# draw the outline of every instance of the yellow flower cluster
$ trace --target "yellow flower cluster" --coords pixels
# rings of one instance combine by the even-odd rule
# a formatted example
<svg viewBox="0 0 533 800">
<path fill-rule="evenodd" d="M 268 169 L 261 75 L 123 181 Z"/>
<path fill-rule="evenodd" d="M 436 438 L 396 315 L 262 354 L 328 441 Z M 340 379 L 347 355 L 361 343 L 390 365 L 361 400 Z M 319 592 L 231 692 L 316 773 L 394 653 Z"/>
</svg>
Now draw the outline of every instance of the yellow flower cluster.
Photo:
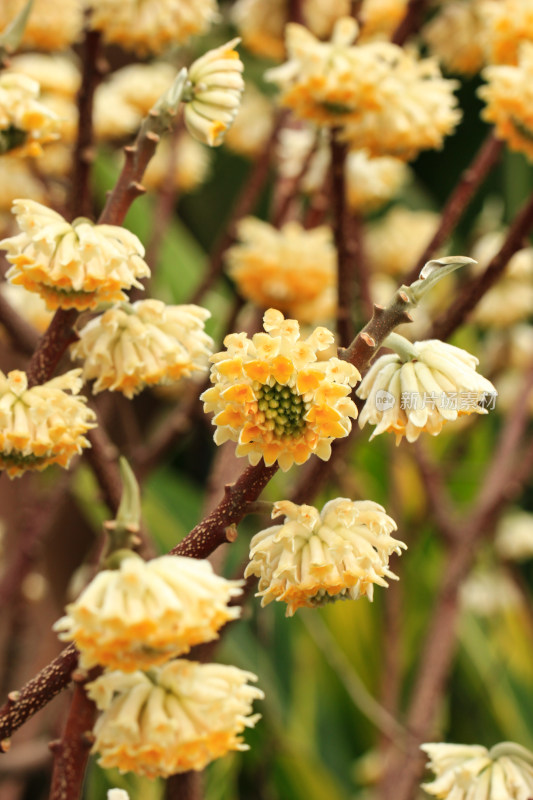
<svg viewBox="0 0 533 800">
<path fill-rule="evenodd" d="M 247 682 L 257 680 L 255 675 L 232 666 L 200 663 L 177 659 L 160 668 L 152 668 L 149 673 L 136 672 L 127 675 L 115 671 L 101 676 L 87 686 L 88 693 L 102 713 L 96 724 L 93 751 L 100 754 L 99 762 L 103 768 L 117 767 L 121 772 L 132 771 L 150 778 L 167 777 L 176 773 L 202 769 L 211 761 L 231 751 L 248 749 L 241 736 L 245 728 L 254 726 L 260 715 L 251 715 L 253 701 L 265 695 Z"/>
<path fill-rule="evenodd" d="M 486 0 L 452 0 L 440 6 L 438 13 L 424 26 L 422 31 L 423 37 L 429 46 L 431 54 L 437 58 L 450 72 L 468 75 L 474 74 L 481 69 L 485 61 L 485 42 L 486 38 L 484 4 Z"/>
<path fill-rule="evenodd" d="M 287 40 L 288 62 L 268 72 L 267 76 L 282 88 L 281 102 L 292 109 L 297 116 L 323 126 L 341 127 L 343 137 L 352 148 L 368 150 L 371 156 L 391 155 L 406 160 L 413 159 L 421 149 L 441 147 L 444 136 L 452 132 L 461 117 L 453 92 L 456 82 L 442 78 L 437 63 L 431 59 L 419 59 L 396 45 L 386 42 L 373 41 L 359 45 L 352 44 L 357 34 L 357 26 L 353 18 L 341 18 L 335 26 L 331 42 L 320 42 L 302 26 L 294 24 L 287 25 Z"/>
<path fill-rule="evenodd" d="M 244 576 L 259 576 L 258 596 L 262 597 L 263 607 L 274 600 L 287 602 L 286 616 L 292 616 L 299 607 L 315 607 L 340 599 L 356 599 L 365 595 L 372 601 L 374 585 L 387 586 L 386 578 L 397 578 L 388 568 L 389 556 L 395 552 L 399 554 L 406 545 L 389 534 L 396 529 L 396 524 L 380 505 L 371 501 L 353 501 L 342 497 L 326 503 L 321 513 L 315 507 L 285 501 L 275 502 L 272 517 L 285 515 L 285 522 L 268 528 L 255 535 L 251 541 L 250 562 Z"/>
<path fill-rule="evenodd" d="M 213 341 L 204 331 L 204 322 L 210 315 L 208 311 L 196 305 L 169 306 L 156 299 L 148 299 L 129 305 L 125 304 L 109 309 L 102 315 L 91 320 L 79 333 L 79 340 L 71 349 L 71 357 L 84 360 L 83 373 L 84 380 L 96 380 L 93 389 L 94 394 L 106 389 L 121 392 L 130 399 L 148 385 L 172 383 L 197 371 L 207 371 L 207 358 L 212 353 Z"/>
<path fill-rule="evenodd" d="M 431 796 L 456 800 L 469 800 L 469 798 L 482 798 L 488 800 L 519 800 L 531 797 L 533 793 L 533 753 L 521 746 L 510 742 L 502 742 L 489 750 L 482 745 L 466 745 L 447 743 L 422 744 L 421 749 L 430 757 L 429 767 L 437 777 L 430 783 L 422 784 L 422 788 Z"/>
<path fill-rule="evenodd" d="M 0 371 L 0 468 L 5 469 L 10 477 L 18 476 L 28 470 L 41 470 L 54 463 L 66 468 L 72 458 L 90 444 L 83 435 L 94 426 L 95 413 L 86 407 L 86 398 L 77 396 L 81 388 L 80 370 L 73 370 L 43 384 L 28 388 L 26 373 L 16 370 L 6 375 Z"/>
<path fill-rule="evenodd" d="M 58 116 L 37 100 L 40 89 L 38 83 L 24 75 L 10 72 L 2 72 L 0 76 L 0 156 L 8 152 L 16 151 L 20 155 L 38 156 L 42 153 L 42 144 L 58 138 L 59 124 Z"/>
<path fill-rule="evenodd" d="M 126 299 L 123 290 L 134 286 L 143 288 L 137 279 L 150 276 L 149 268 L 143 260 L 144 248 L 136 236 L 122 227 L 107 225 L 95 225 L 85 218 L 77 218 L 71 225 L 61 215 L 34 201 L 16 199 L 12 210 L 23 233 L 0 241 L 0 246 L 7 251 L 7 257 L 12 265 L 6 276 L 9 280 L 41 295 L 46 301 L 49 308 L 95 308 L 99 303 Z"/>
<path fill-rule="evenodd" d="M 216 575 L 207 561 L 175 556 L 165 556 L 146 562 L 133 553 L 122 560 L 118 569 L 101 571 L 78 598 L 66 608 L 67 615 L 56 622 L 54 627 L 63 641 L 74 641 L 81 653 L 81 665 L 87 669 L 97 664 L 128 672 L 161 664 L 178 655 L 188 652 L 193 645 L 217 639 L 219 627 L 240 616 L 240 608 L 227 606 L 230 599 L 241 594 L 241 582 L 227 580 Z"/>
<path fill-rule="evenodd" d="M 226 257 L 230 276 L 235 280 L 242 295 L 262 308 L 273 307 L 289 314 L 301 322 L 309 322 L 319 319 L 330 319 L 334 314 L 336 299 L 336 254 L 331 230 L 325 225 L 307 231 L 298 222 L 289 222 L 278 230 L 271 225 L 256 218 L 248 217 L 239 222 L 237 228 L 238 243 L 227 251 Z"/>
<path fill-rule="evenodd" d="M 46 51 L 60 51 L 69 47 L 79 39 L 83 26 L 83 3 L 78 0 L 34 0 L 31 11 L 23 32 L 22 45 L 26 48 L 33 48 Z M 10 23 L 23 9 L 26 4 L 26 0 L 3 0 L 0 4 L 0 31 L 4 30 Z"/>
<path fill-rule="evenodd" d="M 91 10 L 91 24 L 93 28 L 102 32 L 105 41 L 111 44 L 117 44 L 127 50 L 132 50 L 142 56 L 148 53 L 159 53 L 170 45 L 184 43 L 192 36 L 204 32 L 216 16 L 216 0 L 89 0 L 88 4 Z"/>
<path fill-rule="evenodd" d="M 463 415 L 488 413 L 482 402 L 496 396 L 496 390 L 492 383 L 476 372 L 477 359 L 466 351 L 438 340 L 432 340 L 410 343 L 404 340 L 409 354 L 393 353 L 379 357 L 368 371 L 357 391 L 357 395 L 367 401 L 359 417 L 359 427 L 364 427 L 368 421 L 376 426 L 371 438 L 384 432 L 395 432 L 397 445 L 405 435 L 408 442 L 416 441 L 422 431 L 426 431 L 433 435 L 439 434 L 446 421 L 453 421 Z"/>
<path fill-rule="evenodd" d="M 346 195 L 350 207 L 358 212 L 365 213 L 376 210 L 392 199 L 400 190 L 409 178 L 410 169 L 404 162 L 396 158 L 386 156 L 382 157 L 370 158 L 366 150 L 355 150 L 349 152 L 345 163 L 346 183 Z"/>
<path fill-rule="evenodd" d="M 209 51 L 194 62 L 188 72 L 188 83 L 187 90 L 191 99 L 185 97 L 186 103 L 184 113 L 185 125 L 193 137 L 211 146 L 218 146 L 222 143 L 225 133 L 232 124 L 237 114 L 245 84 L 242 75 L 244 67 L 235 48 L 241 39 L 236 38 L 220 47 Z"/>
<path fill-rule="evenodd" d="M 319 362 L 316 353 L 327 348 L 334 340 L 333 334 L 325 328 L 316 328 L 307 339 L 301 341 L 298 321 L 284 318 L 281 312 L 270 308 L 264 315 L 264 333 L 255 334 L 250 340 L 244 333 L 228 335 L 224 341 L 226 350 L 212 356 L 211 380 L 214 385 L 201 395 L 206 413 L 215 412 L 213 423 L 217 428 L 214 438 L 217 445 L 229 440 L 238 442 L 236 452 L 237 456 L 247 456 L 252 464 L 257 464 L 262 458 L 268 467 L 277 461 L 282 470 L 288 470 L 293 463 L 302 464 L 314 453 L 324 460 L 330 459 L 332 440 L 348 435 L 351 428 L 351 418 L 357 418 L 357 409 L 349 396 L 360 375 L 354 366 L 337 358 Z"/>
<path fill-rule="evenodd" d="M 489 61 L 495 64 L 507 64 L 514 65 L 518 63 L 520 49 L 523 43 L 533 41 L 533 9 L 530 0 L 484 0 L 481 9 L 484 21 L 484 35 Z"/>
<path fill-rule="evenodd" d="M 510 148 L 524 153 L 529 159 L 533 161 L 533 41 L 522 43 L 520 50 L 518 66 L 489 66 L 482 73 L 488 84 L 479 88 L 479 94 L 487 104 L 482 113 L 482 117 L 495 125 L 497 136 L 507 142 Z"/>
</svg>

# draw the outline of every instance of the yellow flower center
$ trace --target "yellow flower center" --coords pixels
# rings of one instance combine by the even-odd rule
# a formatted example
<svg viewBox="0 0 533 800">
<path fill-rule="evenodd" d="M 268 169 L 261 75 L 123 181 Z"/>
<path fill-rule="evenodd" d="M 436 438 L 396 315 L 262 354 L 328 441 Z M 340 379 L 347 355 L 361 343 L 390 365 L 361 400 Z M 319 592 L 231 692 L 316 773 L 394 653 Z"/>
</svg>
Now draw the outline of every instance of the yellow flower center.
<svg viewBox="0 0 533 800">
<path fill-rule="evenodd" d="M 286 385 L 275 382 L 272 386 L 257 383 L 254 387 L 258 408 L 265 416 L 266 426 L 272 430 L 278 438 L 289 438 L 299 436 L 306 424 L 304 417 L 310 405 L 304 402 L 303 397 Z"/>
</svg>

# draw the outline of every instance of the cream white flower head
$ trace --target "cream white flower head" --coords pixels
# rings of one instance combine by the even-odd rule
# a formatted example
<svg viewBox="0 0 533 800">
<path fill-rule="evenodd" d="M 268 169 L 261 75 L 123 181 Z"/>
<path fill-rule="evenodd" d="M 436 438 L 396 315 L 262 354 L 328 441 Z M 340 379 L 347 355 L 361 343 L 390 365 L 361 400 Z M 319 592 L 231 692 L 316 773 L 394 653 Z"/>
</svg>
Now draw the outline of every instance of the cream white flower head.
<svg viewBox="0 0 533 800">
<path fill-rule="evenodd" d="M 220 47 L 209 51 L 194 62 L 188 72 L 188 92 L 191 98 L 185 105 L 184 118 L 186 127 L 195 138 L 211 146 L 219 146 L 222 142 L 226 131 L 231 125 L 239 109 L 241 97 L 245 85 L 242 75 L 244 67 L 235 48 L 241 39 L 236 38 Z"/>
<path fill-rule="evenodd" d="M 520 48 L 524 42 L 533 42 L 533 10 L 530 0 L 483 0 L 481 7 L 484 24 L 484 42 L 489 63 L 514 65 L 518 62 Z"/>
<path fill-rule="evenodd" d="M 386 578 L 397 578 L 388 568 L 389 557 L 394 552 L 399 554 L 406 545 L 389 534 L 396 529 L 396 524 L 380 505 L 371 501 L 353 501 L 342 497 L 326 503 L 320 513 L 315 507 L 284 501 L 275 503 L 272 516 L 286 515 L 284 523 L 272 526 L 256 534 L 251 541 L 250 562 L 244 576 L 259 576 L 258 596 L 262 597 L 263 606 L 275 600 L 287 603 L 287 616 L 292 616 L 297 609 L 304 606 L 315 607 L 339 599 L 355 599 L 365 595 L 372 601 L 374 584 L 388 586 Z"/>
<path fill-rule="evenodd" d="M 511 149 L 524 153 L 529 160 L 533 160 L 533 40 L 521 43 L 517 66 L 505 65 L 495 65 L 487 67 L 482 75 L 488 83 L 479 89 L 478 93 L 487 104 L 481 115 L 487 121 L 495 125 L 495 132 L 498 138 L 505 140 Z"/>
<path fill-rule="evenodd" d="M 129 305 L 125 304 L 109 309 L 102 315 L 91 320 L 79 333 L 79 339 L 71 349 L 71 357 L 83 360 L 83 376 L 85 380 L 96 380 L 92 392 L 97 393 L 104 390 L 120 391 L 129 399 L 149 385 L 173 383 L 196 372 L 207 372 L 208 358 L 213 348 L 213 340 L 204 332 L 204 322 L 211 315 L 207 310 L 195 305 L 169 306 L 159 300 L 149 299 Z"/>
<path fill-rule="evenodd" d="M 489 750 L 483 746 L 440 743 L 422 744 L 421 749 L 430 757 L 429 767 L 437 777 L 430 783 L 422 784 L 422 788 L 430 795 L 441 799 L 466 800 L 479 797 L 485 800 L 527 800 L 533 795 L 533 753 L 520 745 L 510 742 L 502 742 Z"/>
<path fill-rule="evenodd" d="M 431 54 L 435 57 L 451 72 L 472 75 L 479 71 L 483 66 L 485 61 L 485 42 L 487 33 L 485 27 L 486 15 L 484 11 L 485 0 L 453 0 L 441 5 L 437 14 L 422 28 L 422 36 L 429 46 Z"/>
<path fill-rule="evenodd" d="M 49 308 L 76 308 L 80 310 L 96 307 L 99 303 L 127 299 L 122 289 L 143 288 L 138 279 L 150 276 L 150 271 L 143 259 L 144 247 L 136 236 L 122 227 L 110 225 L 96 225 L 81 217 L 69 223 L 58 213 L 34 201 L 19 199 L 13 203 L 13 210 L 22 233 L 0 241 L 0 246 L 7 251 L 7 258 L 12 265 L 6 276 L 11 282 L 36 292 L 44 298 Z"/>
<path fill-rule="evenodd" d="M 119 569 L 101 571 L 91 582 L 76 601 L 66 607 L 67 615 L 56 622 L 54 627 L 63 641 L 74 641 L 81 652 L 81 664 L 87 668 L 97 664 L 128 672 L 160 664 L 177 655 L 185 653 L 194 645 L 215 639 L 221 626 L 240 615 L 240 607 L 227 605 L 232 598 L 241 594 L 241 581 L 230 581 L 216 575 L 207 561 L 175 556 L 165 556 L 146 562 L 134 554 L 121 560 Z"/>
<path fill-rule="evenodd" d="M 91 10 L 91 27 L 101 31 L 106 42 L 119 45 L 127 50 L 132 50 L 142 57 L 148 53 L 159 53 L 169 46 L 186 42 L 192 36 L 205 32 L 216 17 L 216 0 L 88 0 L 87 4 Z"/>
<path fill-rule="evenodd" d="M 95 738 L 93 752 L 100 753 L 99 764 L 105 768 L 117 767 L 121 772 L 131 771 L 152 778 L 193 770 L 202 770 L 207 764 L 231 751 L 248 749 L 241 736 L 245 728 L 254 726 L 261 715 L 251 715 L 253 700 L 264 698 L 263 692 L 247 683 L 258 680 L 255 675 L 232 666 L 199 663 L 177 659 L 160 668 L 152 668 L 149 673 L 137 672 L 126 674 L 116 671 L 105 674 L 86 686 L 88 694 L 102 712 L 94 728 Z"/>
<path fill-rule="evenodd" d="M 264 315 L 265 333 L 255 334 L 250 340 L 244 333 L 228 335 L 224 341 L 226 350 L 212 356 L 211 381 L 214 385 L 201 395 L 206 413 L 215 412 L 213 423 L 217 428 L 214 437 L 217 445 L 229 440 L 238 442 L 236 455 L 247 456 L 254 466 L 263 458 L 267 467 L 277 461 L 282 470 L 287 470 L 295 463 L 302 464 L 314 453 L 324 460 L 330 459 L 332 440 L 348 435 L 351 428 L 350 418 L 357 417 L 357 409 L 350 398 L 351 388 L 361 378 L 355 366 L 336 358 L 318 362 L 316 353 L 330 347 L 335 337 L 325 328 L 316 328 L 305 340 L 301 339 L 297 320 L 285 319 L 282 313 L 270 308 Z"/>
<path fill-rule="evenodd" d="M 67 468 L 72 457 L 90 445 L 84 434 L 94 426 L 95 413 L 86 407 L 86 398 L 77 396 L 82 386 L 79 370 L 73 370 L 43 384 L 28 388 L 27 376 L 24 372 L 16 370 L 5 375 L 0 371 L 0 469 L 5 469 L 10 477 L 18 476 L 29 470 L 41 470 L 54 463 Z"/>
<path fill-rule="evenodd" d="M 263 308 L 273 306 L 305 323 L 317 320 L 308 312 L 308 305 L 329 292 L 329 309 L 326 308 L 325 320 L 334 316 L 336 302 L 336 253 L 331 230 L 327 225 L 305 230 L 298 222 L 289 222 L 279 229 L 256 218 L 248 217 L 239 222 L 237 226 L 238 243 L 227 251 L 228 272 L 238 285 L 241 294 Z"/>
<path fill-rule="evenodd" d="M 401 355 L 393 353 L 379 357 L 368 371 L 357 391 L 357 396 L 367 400 L 358 420 L 361 428 L 370 423 L 376 426 L 371 438 L 386 431 L 395 433 L 397 445 L 405 435 L 408 442 L 416 441 L 422 431 L 426 431 L 433 435 L 438 435 L 446 421 L 453 421 L 465 414 L 487 414 L 487 409 L 481 404 L 485 401 L 492 403 L 497 393 L 492 383 L 476 372 L 477 359 L 466 351 L 438 340 L 429 340 L 411 343 L 405 341 L 405 352 Z"/>
<path fill-rule="evenodd" d="M 24 74 L 3 71 L 0 75 L 0 156 L 8 152 L 16 151 L 20 155 L 38 156 L 42 154 L 41 144 L 59 138 L 60 120 L 55 113 L 38 101 L 40 90 L 39 84 Z"/>
</svg>

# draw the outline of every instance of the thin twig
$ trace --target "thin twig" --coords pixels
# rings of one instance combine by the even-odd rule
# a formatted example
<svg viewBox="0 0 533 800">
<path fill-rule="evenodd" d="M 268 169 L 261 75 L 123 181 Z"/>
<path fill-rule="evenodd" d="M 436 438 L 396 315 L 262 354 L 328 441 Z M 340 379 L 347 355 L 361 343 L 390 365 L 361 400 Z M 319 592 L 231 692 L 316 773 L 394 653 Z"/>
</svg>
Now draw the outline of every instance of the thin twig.
<svg viewBox="0 0 533 800">
<path fill-rule="evenodd" d="M 406 13 L 394 32 L 391 39 L 392 43 L 402 46 L 410 36 L 416 32 L 422 24 L 424 13 L 428 4 L 428 0 L 409 0 L 408 7 Z"/>
<path fill-rule="evenodd" d="M 94 160 L 93 137 L 93 103 L 95 91 L 100 75 L 97 64 L 101 36 L 100 32 L 86 28 L 83 46 L 83 68 L 78 96 L 78 131 L 73 156 L 73 168 L 70 195 L 66 207 L 70 220 L 80 216 L 92 217 L 92 200 L 90 182 L 91 167 Z"/>
<path fill-rule="evenodd" d="M 165 788 L 165 800 L 199 800 L 203 797 L 202 788 L 202 774 L 196 771 L 188 771 L 190 772 L 181 773 L 173 776 L 167 780 Z"/>
<path fill-rule="evenodd" d="M 438 228 L 414 267 L 405 280 L 405 283 L 409 284 L 418 278 L 420 272 L 426 262 L 432 258 L 440 247 L 452 233 L 477 190 L 499 159 L 504 146 L 503 141 L 498 139 L 491 133 L 485 140 L 472 162 L 462 174 L 452 193 L 448 199 L 441 214 Z"/>
<path fill-rule="evenodd" d="M 524 240 L 533 227 L 533 194 L 524 205 L 510 227 L 505 240 L 499 251 L 493 258 L 483 273 L 464 287 L 452 307 L 443 315 L 435 321 L 428 338 L 436 338 L 444 341 L 455 331 L 477 304 L 482 297 L 496 282 L 503 272 L 511 257 L 524 246 Z"/>
<path fill-rule="evenodd" d="M 94 702 L 86 695 L 85 684 L 96 676 L 96 669 L 89 675 L 82 673 L 73 675 L 76 685 L 66 724 L 61 740 L 50 744 L 50 748 L 54 754 L 54 766 L 49 800 L 79 800 L 91 746 L 94 739 L 92 731 L 97 715 L 97 710 Z"/>
</svg>

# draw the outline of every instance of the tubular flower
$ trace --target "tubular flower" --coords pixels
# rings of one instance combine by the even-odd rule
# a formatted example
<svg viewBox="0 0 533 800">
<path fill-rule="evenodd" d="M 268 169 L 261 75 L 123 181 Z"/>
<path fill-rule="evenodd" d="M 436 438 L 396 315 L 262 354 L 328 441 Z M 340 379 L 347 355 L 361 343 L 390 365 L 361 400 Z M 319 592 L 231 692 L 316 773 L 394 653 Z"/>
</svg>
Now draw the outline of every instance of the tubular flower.
<svg viewBox="0 0 533 800">
<path fill-rule="evenodd" d="M 325 328 L 316 328 L 306 340 L 300 340 L 298 321 L 284 318 L 280 312 L 270 308 L 264 315 L 264 333 L 255 334 L 250 340 L 244 333 L 228 335 L 224 341 L 226 350 L 212 356 L 211 382 L 215 385 L 201 395 L 206 413 L 215 412 L 213 423 L 217 428 L 214 438 L 217 445 L 229 440 L 238 442 L 236 456 L 247 456 L 254 466 L 262 458 L 268 467 L 276 461 L 284 472 L 294 463 L 302 464 L 314 453 L 323 460 L 330 459 L 332 439 L 347 436 L 351 428 L 351 419 L 357 416 L 356 406 L 349 397 L 351 388 L 360 378 L 357 368 L 337 357 L 318 363 L 316 353 L 327 348 L 334 340 L 333 334 Z"/>
<path fill-rule="evenodd" d="M 487 104 L 486 108 L 482 111 L 482 117 L 487 121 L 495 124 L 497 137 L 505 140 L 511 149 L 524 153 L 529 160 L 533 160 L 533 41 L 521 44 L 518 66 L 489 66 L 481 73 L 488 83 L 481 87 L 478 93 Z"/>
<path fill-rule="evenodd" d="M 79 333 L 79 340 L 71 349 L 72 358 L 84 359 L 83 374 L 84 380 L 96 380 L 93 389 L 94 394 L 104 390 L 120 391 L 129 399 L 149 385 L 172 383 L 197 371 L 207 372 L 207 358 L 212 353 L 213 341 L 204 331 L 204 322 L 211 315 L 208 311 L 196 305 L 168 306 L 159 300 L 149 299 L 129 305 L 125 304 L 111 308 L 99 317 L 92 319 Z"/>
<path fill-rule="evenodd" d="M 177 659 L 160 668 L 152 668 L 148 674 L 139 671 L 128 675 L 120 672 L 107 673 L 87 685 L 88 694 L 103 713 L 96 722 L 93 752 L 100 753 L 99 764 L 105 768 L 116 767 L 122 772 L 130 771 L 152 778 L 193 770 L 202 770 L 207 764 L 231 751 L 249 749 L 240 736 L 246 727 L 254 727 L 260 715 L 251 715 L 253 700 L 264 698 L 263 692 L 246 682 L 258 680 L 255 675 L 232 666 L 200 663 Z"/>
<path fill-rule="evenodd" d="M 252 217 L 242 219 L 237 228 L 238 243 L 227 251 L 228 272 L 237 284 L 241 294 L 263 308 L 273 306 L 290 314 L 301 321 L 311 321 L 317 318 L 306 315 L 306 306 L 319 298 L 324 292 L 333 290 L 336 284 L 336 253 L 330 228 L 324 225 L 307 231 L 298 222 L 289 222 L 279 230 L 267 223 Z M 334 311 L 336 299 L 333 291 L 328 316 Z"/>
<path fill-rule="evenodd" d="M 121 561 L 119 569 L 101 571 L 91 582 L 76 601 L 66 607 L 67 615 L 56 622 L 54 627 L 63 641 L 75 641 L 81 653 L 81 662 L 86 669 L 96 664 L 128 672 L 160 664 L 177 655 L 188 652 L 192 646 L 215 639 L 221 626 L 240 615 L 240 608 L 228 606 L 230 599 L 241 594 L 241 581 L 230 581 L 216 575 L 207 561 L 175 556 L 165 556 L 146 562 L 133 553 Z"/>
<path fill-rule="evenodd" d="M 495 64 L 505 64 L 516 65 L 518 61 L 520 48 L 523 42 L 533 42 L 533 10 L 530 0 L 483 0 L 482 11 L 485 25 L 484 36 L 489 61 Z"/>
<path fill-rule="evenodd" d="M 226 130 L 231 126 L 239 109 L 241 97 L 245 85 L 242 75 L 244 67 L 235 48 L 241 39 L 235 38 L 223 46 L 209 51 L 194 62 L 188 71 L 188 89 L 190 100 L 184 97 L 186 103 L 184 113 L 184 123 L 193 137 L 213 147 L 222 144 Z"/>
<path fill-rule="evenodd" d="M 82 387 L 79 370 L 73 370 L 43 384 L 28 388 L 26 373 L 16 370 L 5 375 L 0 371 L 0 468 L 6 470 L 9 477 L 18 476 L 28 470 L 42 470 L 48 466 L 56 463 L 65 468 L 69 465 L 71 458 L 90 445 L 84 434 L 94 426 L 95 413 L 86 407 L 86 398 L 76 396 Z"/>
<path fill-rule="evenodd" d="M 80 310 L 96 307 L 99 303 L 127 299 L 121 289 L 129 289 L 133 286 L 143 288 L 137 279 L 150 276 L 150 270 L 143 260 L 144 248 L 136 236 L 122 227 L 109 225 L 96 225 L 81 217 L 69 224 L 61 215 L 34 201 L 18 199 L 14 202 L 12 210 L 23 233 L 0 241 L 0 246 L 7 251 L 7 257 L 12 265 L 6 276 L 11 282 L 38 293 L 45 299 L 49 308 L 76 308 Z"/>
<path fill-rule="evenodd" d="M 82 32 L 83 26 L 83 3 L 78 0 L 34 0 L 30 15 L 25 26 L 21 44 L 26 48 L 33 48 L 46 51 L 60 51 L 68 48 L 78 40 Z M 4 29 L 26 5 L 26 0 L 3 0 L 0 4 L 0 32 Z"/>
<path fill-rule="evenodd" d="M 17 151 L 19 155 L 39 156 L 42 152 L 41 144 L 58 138 L 59 120 L 55 113 L 50 110 L 37 100 L 40 88 L 38 83 L 25 75 L 9 72 L 5 72 L 0 75 L 0 156 L 7 152 Z"/>
<path fill-rule="evenodd" d="M 368 422 L 376 426 L 371 438 L 386 431 L 395 433 L 397 445 L 405 435 L 408 442 L 416 441 L 423 430 L 437 436 L 446 421 L 453 421 L 463 415 L 488 413 L 482 401 L 492 402 L 497 394 L 493 384 L 475 371 L 478 360 L 466 351 L 438 340 L 409 343 L 405 340 L 410 352 L 400 355 L 394 353 L 379 357 L 366 374 L 356 394 L 366 401 L 358 422 L 361 429 Z"/>
<path fill-rule="evenodd" d="M 483 66 L 485 61 L 484 44 L 486 33 L 484 25 L 485 16 L 483 6 L 484 0 L 453 0 L 441 6 L 438 13 L 422 30 L 423 37 L 429 46 L 432 55 L 437 58 L 450 72 L 472 75 L 478 72 Z"/>
<path fill-rule="evenodd" d="M 91 10 L 91 27 L 102 32 L 105 42 L 112 44 L 117 44 L 142 56 L 151 53 L 159 53 L 169 46 L 186 42 L 191 36 L 205 32 L 216 16 L 216 0 L 89 0 L 88 5 Z"/>
<path fill-rule="evenodd" d="M 482 798 L 488 800 L 526 800 L 533 795 L 533 753 L 520 745 L 510 742 L 502 742 L 489 750 L 481 745 L 466 745 L 442 743 L 422 744 L 421 749 L 430 757 L 429 768 L 436 774 L 436 779 L 430 783 L 422 784 L 422 788 L 429 794 L 443 799 L 464 800 L 468 798 Z"/>
<path fill-rule="evenodd" d="M 275 503 L 272 516 L 285 515 L 285 522 L 266 529 L 255 535 L 251 541 L 250 562 L 244 576 L 259 576 L 259 595 L 264 606 L 275 600 L 287 603 L 286 616 L 292 616 L 299 607 L 315 607 L 340 599 L 357 599 L 363 595 L 372 601 L 374 584 L 388 586 L 385 577 L 397 579 L 388 567 L 389 556 L 394 552 L 399 554 L 406 545 L 389 534 L 398 526 L 379 504 L 369 501 L 352 501 L 343 497 L 327 502 L 320 513 L 315 507 L 284 501 Z"/>
</svg>

